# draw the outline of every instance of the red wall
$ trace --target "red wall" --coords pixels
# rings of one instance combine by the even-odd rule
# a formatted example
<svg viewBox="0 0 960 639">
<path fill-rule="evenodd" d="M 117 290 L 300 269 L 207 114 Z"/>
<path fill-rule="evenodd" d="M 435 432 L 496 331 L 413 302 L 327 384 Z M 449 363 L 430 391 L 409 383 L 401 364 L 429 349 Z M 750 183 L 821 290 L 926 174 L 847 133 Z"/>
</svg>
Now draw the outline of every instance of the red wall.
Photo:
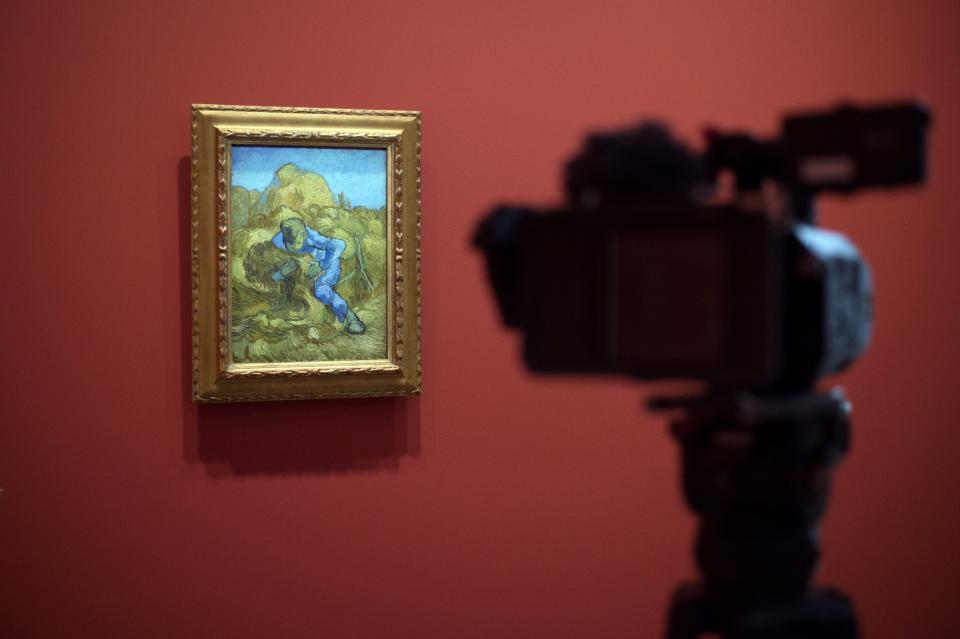
<svg viewBox="0 0 960 639">
<path fill-rule="evenodd" d="M 7 637 L 656 637 L 672 584 L 691 572 L 692 521 L 680 504 L 675 450 L 661 423 L 639 409 L 647 388 L 625 382 L 539 381 L 520 371 L 514 338 L 499 328 L 468 236 L 477 218 L 497 199 L 548 201 L 558 196 L 558 162 L 575 149 L 584 130 L 659 115 L 690 139 L 704 122 L 771 133 L 784 107 L 828 105 L 844 97 L 863 101 L 920 94 L 936 112 L 930 183 L 925 190 L 827 200 L 822 220 L 852 236 L 873 263 L 879 291 L 875 343 L 844 381 L 856 405 L 856 447 L 842 468 L 826 528 L 822 579 L 855 595 L 868 638 L 949 637 L 960 635 L 960 540 L 957 327 L 960 219 L 957 214 L 960 13 L 955 2 L 599 2 L 406 2 L 56 3 L 16 0 L 3 3 L 3 219 L 8 231 L 3 260 L 0 482 L 0 635 Z M 188 167 L 190 102 L 421 109 L 423 114 L 423 396 L 414 399 L 194 406 L 189 397 Z"/>
</svg>

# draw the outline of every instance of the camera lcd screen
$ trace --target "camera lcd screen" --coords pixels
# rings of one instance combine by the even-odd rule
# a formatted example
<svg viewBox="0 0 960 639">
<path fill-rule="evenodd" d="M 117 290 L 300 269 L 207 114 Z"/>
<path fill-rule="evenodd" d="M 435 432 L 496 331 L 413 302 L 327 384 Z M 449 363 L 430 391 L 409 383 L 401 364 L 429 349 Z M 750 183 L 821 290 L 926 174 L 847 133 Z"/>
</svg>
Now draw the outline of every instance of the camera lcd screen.
<svg viewBox="0 0 960 639">
<path fill-rule="evenodd" d="M 731 298 L 729 246 L 723 234 L 663 232 L 611 237 L 609 248 L 609 351 L 610 357 L 620 367 L 641 372 L 646 369 L 686 371 L 708 370 L 716 367 L 725 359 L 730 317 L 728 305 Z"/>
</svg>

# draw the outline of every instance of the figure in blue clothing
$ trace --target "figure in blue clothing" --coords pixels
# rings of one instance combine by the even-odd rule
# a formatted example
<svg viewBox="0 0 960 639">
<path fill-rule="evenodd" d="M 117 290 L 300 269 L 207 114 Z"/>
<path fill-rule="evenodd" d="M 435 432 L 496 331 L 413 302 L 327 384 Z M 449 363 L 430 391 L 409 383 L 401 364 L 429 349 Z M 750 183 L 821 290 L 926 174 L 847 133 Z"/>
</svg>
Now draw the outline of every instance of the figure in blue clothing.
<svg viewBox="0 0 960 639">
<path fill-rule="evenodd" d="M 350 335 L 358 335 L 365 332 L 365 326 L 334 288 L 340 278 L 340 258 L 346 248 L 346 244 L 343 240 L 327 237 L 315 230 L 306 226 L 301 218 L 288 218 L 280 223 L 280 231 L 272 239 L 272 243 L 278 248 L 290 254 L 309 254 L 313 259 L 307 269 L 306 275 L 313 284 L 313 293 L 316 298 L 327 306 L 344 326 L 344 330 Z M 291 258 L 281 265 L 273 275 L 273 280 L 278 281 L 292 278 L 297 270 L 297 262 Z"/>
</svg>

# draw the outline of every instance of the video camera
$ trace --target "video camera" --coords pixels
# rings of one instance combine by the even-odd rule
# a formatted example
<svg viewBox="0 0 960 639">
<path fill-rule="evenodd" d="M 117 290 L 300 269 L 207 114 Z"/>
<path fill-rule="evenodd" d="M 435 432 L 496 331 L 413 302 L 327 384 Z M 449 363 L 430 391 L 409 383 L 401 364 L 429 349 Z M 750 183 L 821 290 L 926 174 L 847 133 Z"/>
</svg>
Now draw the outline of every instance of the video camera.
<svg viewBox="0 0 960 639">
<path fill-rule="evenodd" d="M 621 132 L 592 135 L 566 168 L 566 207 L 543 212 L 523 207 L 499 207 L 478 226 L 474 243 L 485 252 L 490 279 L 505 323 L 523 332 L 526 362 L 533 371 L 630 375 L 640 379 L 684 378 L 707 382 L 707 389 L 692 397 L 651 397 L 648 407 L 672 412 L 671 432 L 680 445 L 683 493 L 699 520 L 695 552 L 701 580 L 681 585 L 675 592 L 668 617 L 668 639 L 696 639 L 708 632 L 730 639 L 855 639 L 860 635 L 852 601 L 841 591 L 810 585 L 820 556 L 819 523 L 827 505 L 832 469 L 849 449 L 851 407 L 841 388 L 818 392 L 814 384 L 819 377 L 842 370 L 857 358 L 870 340 L 873 294 L 870 271 L 854 245 L 841 234 L 816 227 L 812 199 L 818 194 L 918 183 L 924 178 L 927 111 L 914 102 L 873 108 L 842 107 L 830 112 L 788 116 L 777 140 L 710 132 L 705 153 L 694 154 L 656 123 Z"/>
<path fill-rule="evenodd" d="M 854 245 L 844 235 L 815 227 L 812 198 L 817 194 L 918 183 L 923 179 L 928 112 L 917 103 L 905 103 L 875 108 L 841 107 L 826 113 L 802 113 L 785 117 L 778 140 L 761 140 L 748 135 L 709 133 L 707 151 L 698 155 L 672 139 L 665 127 L 649 123 L 632 130 L 592 135 L 566 168 L 566 206 L 543 212 L 520 206 L 497 207 L 479 226 L 474 242 L 485 254 L 490 278 L 505 324 L 524 333 L 526 363 L 536 372 L 624 374 L 643 379 L 680 378 L 706 381 L 716 386 L 780 392 L 804 389 L 819 377 L 844 369 L 863 351 L 869 340 L 872 322 L 872 285 L 869 269 Z M 716 203 L 717 186 L 725 176 L 733 179 L 736 195 L 728 202 Z"/>
</svg>

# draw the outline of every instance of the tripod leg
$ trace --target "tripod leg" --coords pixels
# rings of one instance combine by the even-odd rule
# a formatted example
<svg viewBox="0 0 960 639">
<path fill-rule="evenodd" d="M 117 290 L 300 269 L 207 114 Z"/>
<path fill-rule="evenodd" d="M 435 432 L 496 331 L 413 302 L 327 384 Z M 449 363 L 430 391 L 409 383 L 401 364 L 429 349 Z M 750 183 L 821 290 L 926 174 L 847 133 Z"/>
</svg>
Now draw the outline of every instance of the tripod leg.
<svg viewBox="0 0 960 639">
<path fill-rule="evenodd" d="M 674 592 L 669 612 L 666 639 L 695 639 L 708 629 L 707 608 L 707 602 L 699 585 L 691 583 L 683 583 Z"/>
<path fill-rule="evenodd" d="M 801 600 L 776 607 L 766 607 L 749 612 L 738 617 L 730 632 L 726 635 L 727 639 L 858 639 L 859 635 L 854 610 L 849 598 L 841 592 L 830 589 L 815 589 Z"/>
<path fill-rule="evenodd" d="M 768 605 L 736 610 L 727 610 L 723 617 L 716 616 L 718 610 L 711 611 L 710 601 L 698 584 L 685 583 L 675 591 L 669 613 L 666 639 L 697 639 L 710 631 L 728 639 L 859 639 L 858 626 L 852 604 L 847 596 L 838 591 L 826 588 L 814 590 L 801 599 L 777 605 Z"/>
</svg>

